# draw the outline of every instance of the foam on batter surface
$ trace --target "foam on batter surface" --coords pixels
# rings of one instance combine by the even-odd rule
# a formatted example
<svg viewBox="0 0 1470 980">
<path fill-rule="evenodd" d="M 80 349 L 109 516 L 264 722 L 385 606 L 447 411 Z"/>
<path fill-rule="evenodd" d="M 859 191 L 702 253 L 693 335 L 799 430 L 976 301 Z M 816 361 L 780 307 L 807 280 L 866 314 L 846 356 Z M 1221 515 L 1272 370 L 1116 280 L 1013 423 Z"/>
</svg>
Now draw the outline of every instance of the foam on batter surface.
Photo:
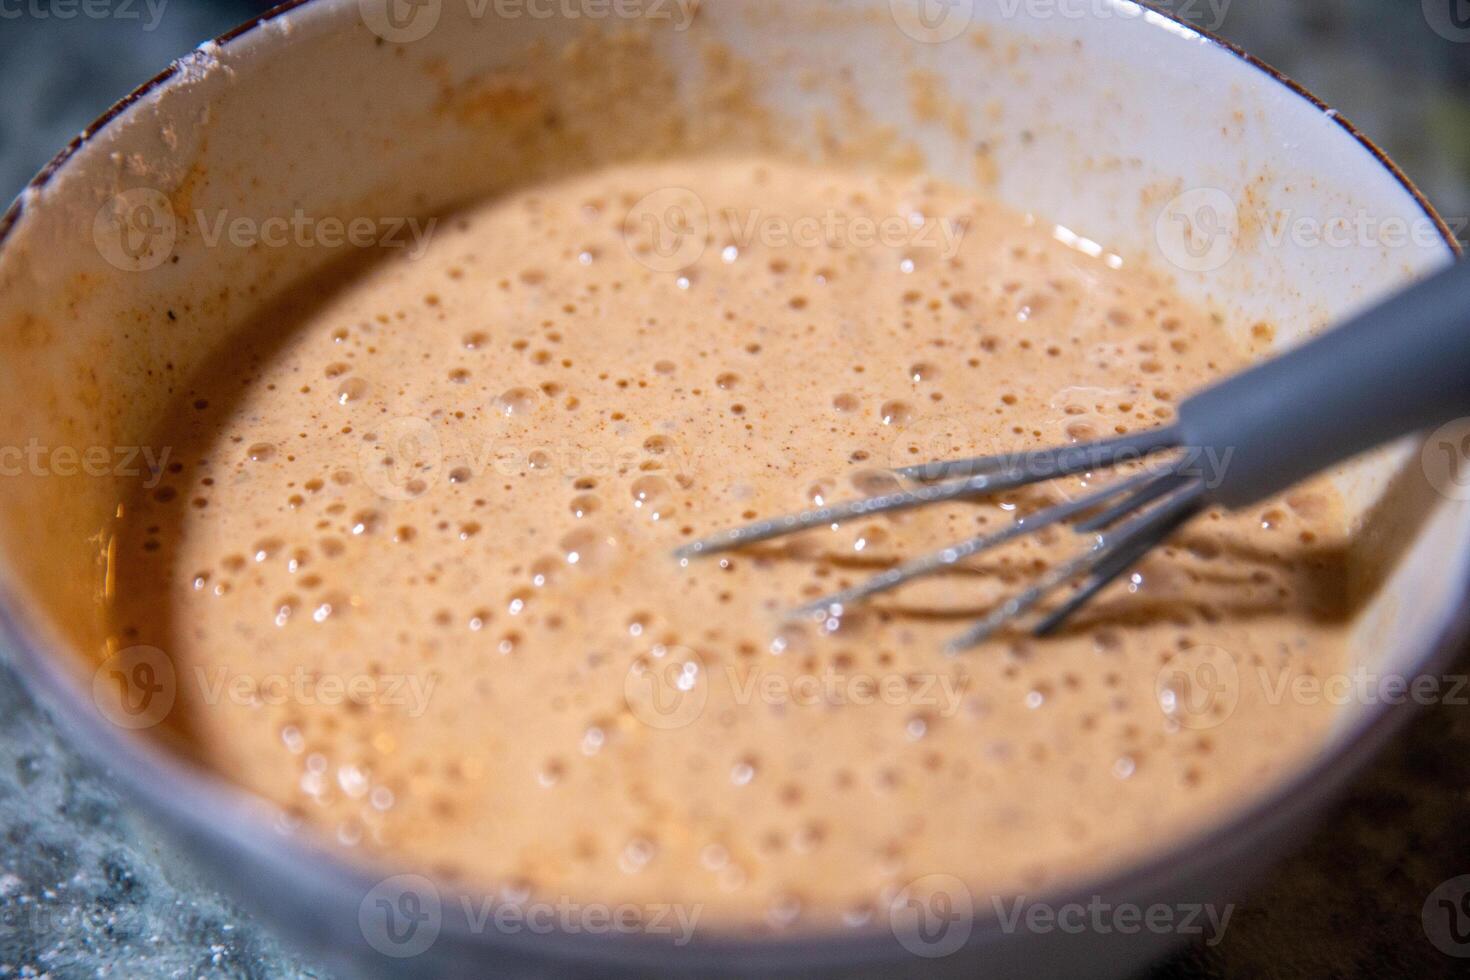
<svg viewBox="0 0 1470 980">
<path fill-rule="evenodd" d="M 1015 630 L 958 659 L 943 655 L 944 642 L 1080 543 L 1059 528 L 877 601 L 833 623 L 785 621 L 784 611 L 939 546 L 978 534 L 1109 479 L 1105 473 L 987 500 L 834 527 L 683 568 L 670 555 L 680 545 L 734 523 L 896 486 L 890 466 L 1069 443 L 1161 424 L 1191 390 L 1248 362 L 1219 322 L 1183 303 L 1152 276 L 1064 244 L 1047 224 L 932 182 L 747 158 L 630 165 L 513 193 L 444 220 L 424 256 L 391 253 L 300 287 L 187 387 L 159 438 L 177 461 L 160 486 L 125 503 L 112 619 L 118 645 L 152 644 L 169 654 L 180 682 L 169 730 L 192 755 L 357 855 L 448 880 L 587 902 L 699 903 L 708 922 L 784 928 L 870 921 L 913 878 L 953 874 L 981 894 L 1031 891 L 1116 866 L 1202 824 L 1296 764 L 1325 738 L 1332 708 L 1273 697 L 1255 678 L 1336 671 L 1343 657 L 1343 517 L 1332 491 L 1316 484 L 1248 514 L 1208 514 L 1107 592 L 1064 633 L 1041 642 Z M 1209 677 L 1228 660 L 1238 696 L 1206 702 L 1168 677 Z"/>
</svg>

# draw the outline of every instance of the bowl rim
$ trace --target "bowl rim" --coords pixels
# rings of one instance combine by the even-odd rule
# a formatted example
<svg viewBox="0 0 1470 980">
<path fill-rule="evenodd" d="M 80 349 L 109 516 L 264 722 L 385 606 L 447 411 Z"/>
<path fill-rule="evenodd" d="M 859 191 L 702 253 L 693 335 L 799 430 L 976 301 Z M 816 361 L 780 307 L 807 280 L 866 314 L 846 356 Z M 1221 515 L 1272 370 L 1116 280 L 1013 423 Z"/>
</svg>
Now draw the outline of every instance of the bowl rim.
<svg viewBox="0 0 1470 980">
<path fill-rule="evenodd" d="M 1114 3 L 1136 6 L 1167 20 L 1260 71 L 1334 121 L 1362 146 L 1369 151 L 1415 201 L 1435 226 L 1441 237 L 1456 255 L 1464 255 L 1464 248 L 1432 203 L 1391 157 L 1348 118 L 1293 78 L 1232 42 L 1207 29 L 1193 25 L 1171 10 L 1157 5 L 1156 0 L 1109 0 Z M 22 189 L 0 217 L 0 248 L 4 245 L 22 215 L 26 194 L 45 187 L 64 165 L 107 126 L 144 98 L 174 78 L 183 69 L 181 57 L 116 101 L 58 152 Z M 283 0 L 279 4 L 204 43 L 222 47 L 301 7 L 321 2 L 317 0 Z"/>
<path fill-rule="evenodd" d="M 0 635 L 9 640 L 15 671 L 54 712 L 74 751 L 105 763 L 136 801 L 160 811 L 190 836 L 250 855 L 280 875 L 308 881 L 342 899 L 360 899 L 373 884 L 398 873 L 388 861 L 375 868 L 350 863 L 323 842 L 308 836 L 281 837 L 261 817 L 260 799 L 217 773 L 205 771 L 151 738 L 120 738 L 89 706 L 75 675 L 47 653 L 51 630 L 24 611 L 6 569 L 0 569 Z M 1376 704 L 1313 758 L 1233 812 L 1127 864 L 1025 897 L 1026 902 L 1061 907 L 1095 895 L 1138 895 L 1160 880 L 1187 879 L 1201 865 L 1256 839 L 1242 830 L 1263 825 L 1288 826 L 1295 816 L 1329 804 L 1415 712 L 1416 704 Z M 681 967 L 732 968 L 730 956 L 761 958 L 790 968 L 908 957 L 885 931 L 802 933 L 788 935 L 708 934 L 680 948 L 653 936 L 593 936 L 557 929 L 542 934 L 466 928 L 446 913 L 442 933 L 460 948 L 473 947 L 615 965 L 648 965 L 650 956 L 681 956 Z M 1464 255 L 1464 248 L 1430 201 L 1390 157 L 1348 119 L 1291 77 L 1234 44 L 1147 0 L 1109 0 L 1148 11 L 1261 72 L 1338 124 L 1388 171 L 1436 227 L 1452 259 Z M 181 72 L 187 54 L 117 101 L 49 161 L 0 216 L 0 255 L 23 215 L 28 196 L 46 186 L 99 133 Z M 1413 667 L 1420 675 L 1445 670 L 1470 639 L 1470 567 L 1454 591 L 1463 597 Z M 300 8 L 350 4 L 354 0 L 286 0 L 205 43 L 223 47 Z M 976 909 L 971 937 L 955 957 L 1002 937 L 995 911 Z M 301 914 L 322 918 L 321 909 L 302 902 Z M 481 894 L 466 888 L 450 893 L 456 896 Z M 277 927 L 257 914 L 266 929 Z"/>
</svg>

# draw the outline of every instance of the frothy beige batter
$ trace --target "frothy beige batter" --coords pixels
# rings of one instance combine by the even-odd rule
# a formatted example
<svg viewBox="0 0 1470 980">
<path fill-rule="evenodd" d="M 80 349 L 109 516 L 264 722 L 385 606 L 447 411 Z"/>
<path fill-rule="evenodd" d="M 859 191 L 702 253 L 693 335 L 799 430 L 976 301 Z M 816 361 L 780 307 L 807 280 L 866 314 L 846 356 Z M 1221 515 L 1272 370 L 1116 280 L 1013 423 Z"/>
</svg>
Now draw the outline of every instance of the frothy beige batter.
<svg viewBox="0 0 1470 980">
<path fill-rule="evenodd" d="M 753 160 L 691 160 L 617 168 L 503 197 L 444 221 L 422 258 L 394 252 L 300 288 L 177 396 L 177 410 L 160 436 L 177 461 L 161 485 L 126 503 L 116 563 L 116 643 L 157 645 L 175 664 L 180 689 L 168 729 L 192 755 L 348 849 L 443 879 L 574 901 L 700 904 L 708 922 L 781 928 L 871 920 L 911 879 L 952 874 L 980 893 L 1029 891 L 1111 867 L 1221 814 L 1320 744 L 1332 709 L 1272 697 L 1256 678 L 1338 669 L 1343 639 L 1342 516 L 1331 491 L 1314 485 L 1255 512 L 1202 518 L 1052 640 L 1014 631 L 963 657 L 945 657 L 942 644 L 1079 542 L 1061 529 L 878 601 L 835 624 L 784 620 L 793 606 L 1112 478 L 1106 474 L 1000 498 L 841 526 L 684 568 L 670 556 L 679 545 L 729 525 L 894 486 L 886 468 L 933 459 L 1036 448 L 1142 429 L 1169 419 L 1182 395 L 1246 362 L 1220 323 L 1180 302 L 1157 280 L 1044 223 L 934 183 Z M 1237 673 L 1235 695 L 1205 699 L 1181 677 L 1211 678 Z"/>
</svg>

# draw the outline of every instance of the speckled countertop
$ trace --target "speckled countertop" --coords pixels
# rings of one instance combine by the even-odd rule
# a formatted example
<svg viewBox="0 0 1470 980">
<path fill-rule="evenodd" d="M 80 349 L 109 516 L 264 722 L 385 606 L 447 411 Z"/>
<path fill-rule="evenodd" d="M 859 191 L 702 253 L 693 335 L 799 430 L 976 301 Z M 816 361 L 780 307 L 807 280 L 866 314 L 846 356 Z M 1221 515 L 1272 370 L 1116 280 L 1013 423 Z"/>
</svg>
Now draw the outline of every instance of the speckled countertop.
<svg viewBox="0 0 1470 980">
<path fill-rule="evenodd" d="M 28 699 L 0 654 L 0 977 L 324 977 L 253 922 L 122 805 L 109 777 L 69 750 L 46 715 Z M 1298 853 L 1282 863 L 1236 911 L 1222 943 L 1189 948 L 1153 970 L 1155 978 L 1422 977 L 1470 975 L 1470 961 L 1446 956 L 1427 939 L 1420 912 L 1436 885 L 1470 871 L 1470 846 L 1463 831 L 1470 812 L 1470 706 L 1461 699 L 1422 710 Z M 1448 217 L 1470 215 L 1470 43 L 1452 43 L 1427 29 L 1420 0 L 1301 0 L 1175 0 L 1163 5 L 1181 9 L 1306 83 L 1382 143 Z M 181 52 L 266 5 L 248 0 L 180 0 L 144 32 L 142 22 L 0 18 L 0 196 L 8 196 L 108 102 Z"/>
</svg>

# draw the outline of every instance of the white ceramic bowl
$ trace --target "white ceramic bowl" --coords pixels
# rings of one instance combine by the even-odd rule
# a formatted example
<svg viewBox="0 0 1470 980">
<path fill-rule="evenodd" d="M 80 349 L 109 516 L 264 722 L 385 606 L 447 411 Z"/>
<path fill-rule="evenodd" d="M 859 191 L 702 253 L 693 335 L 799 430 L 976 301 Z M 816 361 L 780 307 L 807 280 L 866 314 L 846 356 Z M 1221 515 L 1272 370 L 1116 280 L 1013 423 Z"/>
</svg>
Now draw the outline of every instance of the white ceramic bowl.
<svg viewBox="0 0 1470 980">
<path fill-rule="evenodd" d="M 988 907 L 977 908 L 958 953 L 917 959 L 888 933 L 739 941 L 703 933 L 685 948 L 660 939 L 476 930 L 459 903 L 443 895 L 430 944 L 412 959 L 386 955 L 365 899 L 376 882 L 307 840 L 278 833 L 260 803 L 104 719 L 90 693 L 105 634 L 98 610 L 113 513 L 127 475 L 114 448 L 145 445 L 174 387 L 272 294 L 338 255 L 329 247 L 248 247 L 205 240 L 189 215 L 430 215 L 541 173 L 626 155 L 653 141 L 638 113 L 624 113 L 624 136 L 568 161 L 531 160 L 481 122 L 439 110 L 447 91 L 520 64 L 533 40 L 544 57 L 580 37 L 594 65 L 608 32 L 649 30 L 653 57 L 676 77 L 691 110 L 716 41 L 749 69 L 745 94 L 766 113 L 786 152 L 820 155 L 845 142 L 844 106 L 861 103 L 866 128 L 887 134 L 876 146 L 920 154 L 928 171 L 1071 229 L 1075 243 L 1173 272 L 1184 295 L 1219 309 L 1233 326 L 1270 321 L 1286 346 L 1412 278 L 1452 260 L 1456 250 L 1431 209 L 1381 153 L 1309 94 L 1237 50 L 1126 0 L 1086 3 L 732 0 L 689 2 L 298 0 L 197 50 L 120 103 L 48 166 L 0 223 L 0 447 L 104 447 L 109 465 L 9 466 L 0 487 L 0 608 L 21 668 L 88 749 L 267 919 L 325 961 L 359 972 L 692 972 L 929 971 L 999 976 L 1126 975 L 1181 936 L 1008 929 Z M 1470 513 L 1452 486 L 1436 494 L 1413 444 L 1344 467 L 1337 479 L 1361 522 L 1367 598 L 1353 641 L 1356 661 L 1382 674 L 1434 672 L 1465 635 Z M 1369 699 L 1344 709 L 1330 746 L 1191 840 L 1114 876 L 1036 899 L 1048 903 L 1220 903 L 1237 894 L 1372 753 L 1406 712 Z M 615 117 L 626 106 L 612 93 L 583 110 Z M 915 71 L 927 77 L 928 110 L 912 99 Z"/>
</svg>

